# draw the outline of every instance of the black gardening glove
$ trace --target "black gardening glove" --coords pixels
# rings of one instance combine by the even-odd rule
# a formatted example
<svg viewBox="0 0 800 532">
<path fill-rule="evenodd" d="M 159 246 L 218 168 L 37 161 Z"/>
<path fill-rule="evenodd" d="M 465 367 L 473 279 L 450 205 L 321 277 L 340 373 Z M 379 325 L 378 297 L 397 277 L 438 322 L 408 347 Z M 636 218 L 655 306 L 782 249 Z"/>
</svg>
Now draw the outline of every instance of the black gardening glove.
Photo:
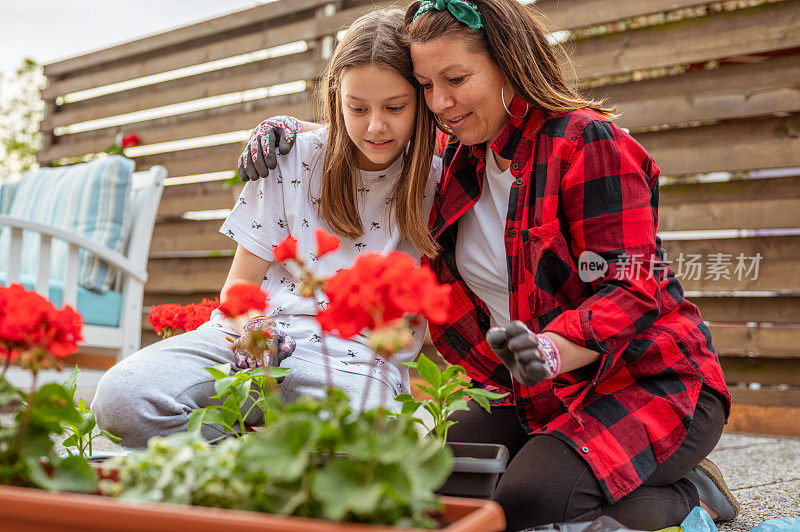
<svg viewBox="0 0 800 532">
<path fill-rule="evenodd" d="M 294 144 L 296 135 L 302 131 L 302 126 L 299 120 L 293 117 L 283 116 L 277 116 L 265 120 L 252 130 L 248 144 L 240 156 L 238 162 L 238 173 L 242 181 L 255 180 L 268 177 L 270 170 L 274 170 L 277 166 L 277 154 L 284 155 L 290 152 Z"/>
<path fill-rule="evenodd" d="M 494 327 L 487 332 L 486 338 L 489 345 L 508 369 L 515 380 L 521 384 L 528 386 L 533 386 L 547 379 L 550 375 L 539 350 L 539 343 L 536 335 L 527 328 L 522 321 L 513 321 L 507 328 Z"/>
</svg>

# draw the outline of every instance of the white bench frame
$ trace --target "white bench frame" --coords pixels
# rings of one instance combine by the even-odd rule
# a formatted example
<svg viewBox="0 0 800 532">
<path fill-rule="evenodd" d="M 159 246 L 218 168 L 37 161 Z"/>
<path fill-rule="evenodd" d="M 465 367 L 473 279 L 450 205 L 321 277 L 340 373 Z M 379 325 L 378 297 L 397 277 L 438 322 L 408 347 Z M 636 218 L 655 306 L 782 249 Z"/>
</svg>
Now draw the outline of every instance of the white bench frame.
<svg viewBox="0 0 800 532">
<path fill-rule="evenodd" d="M 39 258 L 34 291 L 45 297 L 49 296 L 51 244 L 53 238 L 68 242 L 68 257 L 66 262 L 62 304 L 68 304 L 75 308 L 77 300 L 79 267 L 79 250 L 84 249 L 108 263 L 119 271 L 112 288 L 122 293 L 119 325 L 115 327 L 108 326 L 84 325 L 83 330 L 84 341 L 80 345 L 80 352 L 114 353 L 119 360 L 139 350 L 141 342 L 141 326 L 144 286 L 148 276 L 147 267 L 150 246 L 157 212 L 167 172 L 163 166 L 153 166 L 147 172 L 135 172 L 132 177 L 131 204 L 131 231 L 125 246 L 126 253 L 122 254 L 100 245 L 81 236 L 50 225 L 0 214 L 0 227 L 11 227 L 11 233 L 9 254 L 10 261 L 6 284 L 19 283 L 21 271 L 21 255 L 23 230 L 40 233 Z"/>
</svg>

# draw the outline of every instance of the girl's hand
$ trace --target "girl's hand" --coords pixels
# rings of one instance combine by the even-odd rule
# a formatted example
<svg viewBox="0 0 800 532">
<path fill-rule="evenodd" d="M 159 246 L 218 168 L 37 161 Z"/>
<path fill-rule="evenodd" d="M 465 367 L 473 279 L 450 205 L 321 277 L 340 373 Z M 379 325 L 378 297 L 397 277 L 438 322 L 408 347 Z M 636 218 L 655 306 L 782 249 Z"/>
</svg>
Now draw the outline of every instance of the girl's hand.
<svg viewBox="0 0 800 532">
<path fill-rule="evenodd" d="M 277 166 L 277 154 L 284 155 L 291 151 L 297 134 L 303 131 L 301 122 L 296 118 L 288 116 L 277 116 L 266 119 L 252 130 L 247 147 L 239 157 L 238 166 L 238 174 L 242 181 L 255 180 L 268 177 L 270 170 L 274 170 Z"/>
<path fill-rule="evenodd" d="M 259 316 L 248 321 L 243 328 L 242 335 L 233 343 L 232 348 L 236 356 L 238 367 L 248 368 L 272 366 L 276 367 L 293 353 L 296 345 L 295 340 L 287 334 L 277 331 L 274 321 L 263 316 Z"/>
</svg>

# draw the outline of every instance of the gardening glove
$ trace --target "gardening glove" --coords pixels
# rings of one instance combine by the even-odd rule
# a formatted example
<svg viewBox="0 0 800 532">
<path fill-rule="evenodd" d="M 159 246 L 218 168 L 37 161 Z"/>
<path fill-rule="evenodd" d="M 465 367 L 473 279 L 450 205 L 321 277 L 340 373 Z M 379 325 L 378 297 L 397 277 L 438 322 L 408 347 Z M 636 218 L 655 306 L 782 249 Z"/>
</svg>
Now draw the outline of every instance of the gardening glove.
<svg viewBox="0 0 800 532">
<path fill-rule="evenodd" d="M 237 366 L 244 368 L 264 367 L 268 366 L 279 367 L 280 363 L 292 354 L 296 346 L 295 340 L 290 336 L 277 330 L 273 320 L 259 315 L 247 322 L 243 328 L 242 334 L 233 344 L 232 348 L 237 359 Z"/>
<path fill-rule="evenodd" d="M 486 338 L 489 345 L 508 369 L 515 380 L 521 384 L 528 386 L 533 386 L 547 379 L 555 376 L 559 373 L 561 364 L 559 352 L 552 340 L 546 336 L 534 334 L 520 321 L 513 321 L 507 328 L 494 327 L 487 332 Z"/>
<path fill-rule="evenodd" d="M 276 116 L 262 122 L 252 130 L 248 144 L 240 156 L 238 162 L 238 174 L 242 181 L 255 180 L 268 177 L 270 170 L 274 170 L 277 165 L 277 154 L 284 155 L 291 151 L 297 134 L 302 132 L 302 125 L 297 118 L 286 116 Z"/>
</svg>

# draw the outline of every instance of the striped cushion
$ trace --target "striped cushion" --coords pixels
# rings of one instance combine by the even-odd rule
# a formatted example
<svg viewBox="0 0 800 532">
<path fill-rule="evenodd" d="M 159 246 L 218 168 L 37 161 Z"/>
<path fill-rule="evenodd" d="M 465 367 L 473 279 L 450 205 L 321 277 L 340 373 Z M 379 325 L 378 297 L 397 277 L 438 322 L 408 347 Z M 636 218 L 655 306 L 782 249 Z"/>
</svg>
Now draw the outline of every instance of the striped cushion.
<svg viewBox="0 0 800 532">
<path fill-rule="evenodd" d="M 14 182 L 0 182 L 0 215 L 5 215 L 9 214 L 11 204 L 19 184 L 19 180 Z"/>
<path fill-rule="evenodd" d="M 120 155 L 82 164 L 64 167 L 44 168 L 26 173 L 19 185 L 9 212 L 11 216 L 53 225 L 75 233 L 118 252 L 123 252 L 130 226 L 129 206 L 131 194 L 131 178 L 135 165 L 133 161 Z M 103 293 L 109 290 L 117 273 L 105 263 L 85 251 L 80 251 L 79 284 L 85 288 Z M 39 235 L 26 232 L 23 238 L 22 274 L 35 275 L 38 262 Z M 67 254 L 67 244 L 54 238 L 51 255 L 51 278 L 63 280 Z M 8 247 L 9 232 L 6 228 L 0 238 L 0 270 L 8 271 L 8 259 L 4 256 Z"/>
</svg>

